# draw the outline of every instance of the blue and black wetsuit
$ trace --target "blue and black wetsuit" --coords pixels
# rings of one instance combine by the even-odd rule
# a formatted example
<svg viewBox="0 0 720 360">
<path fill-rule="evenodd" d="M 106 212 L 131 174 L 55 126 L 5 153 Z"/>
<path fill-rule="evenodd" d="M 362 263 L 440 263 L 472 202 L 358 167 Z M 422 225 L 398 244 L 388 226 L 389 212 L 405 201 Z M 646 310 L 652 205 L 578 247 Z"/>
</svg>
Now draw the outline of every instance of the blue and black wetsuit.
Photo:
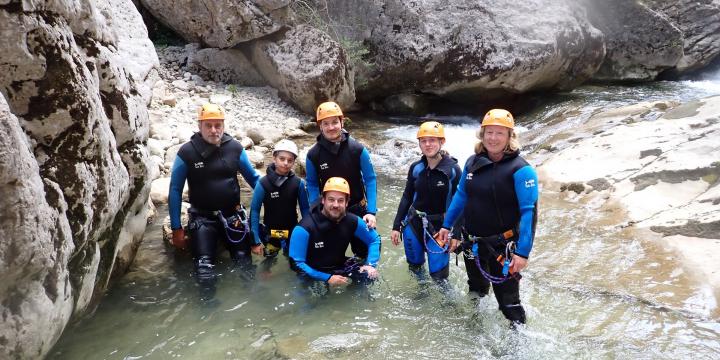
<svg viewBox="0 0 720 360">
<path fill-rule="evenodd" d="M 474 256 L 478 256 L 481 262 L 492 276 L 502 277 L 502 266 L 492 256 L 492 252 L 503 253 L 507 241 L 515 241 L 516 245 L 515 255 L 528 258 L 532 249 L 537 218 L 538 180 L 535 170 L 516 152 L 506 153 L 500 161 L 494 162 L 484 153 L 473 155 L 466 162 L 458 187 L 446 216 L 443 227 L 450 229 L 463 214 L 464 226 L 469 235 L 480 237 L 494 237 L 498 240 L 491 242 L 487 240 L 473 246 Z M 512 278 L 500 284 L 493 284 L 493 289 L 501 311 L 510 321 L 525 322 L 525 313 L 520 303 L 518 281 Z M 470 289 L 484 295 L 489 291 L 489 283 L 481 275 L 473 261 L 469 261 L 469 256 L 465 256 L 468 273 Z M 515 231 L 512 238 L 503 240 L 495 236 L 509 230 Z"/>
<path fill-rule="evenodd" d="M 361 275 L 348 266 L 345 253 L 352 239 L 357 238 L 364 242 L 368 248 L 368 253 L 364 264 L 376 267 L 380 256 L 380 238 L 376 231 L 368 229 L 366 223 L 356 215 L 349 213 L 338 222 L 328 219 L 322 212 L 322 204 L 317 203 L 311 207 L 310 215 L 303 218 L 298 226 L 294 229 L 290 242 L 290 257 L 295 261 L 299 274 L 318 281 L 328 281 L 332 275 L 341 275 L 356 278 Z"/>
<path fill-rule="evenodd" d="M 347 211 L 361 217 L 367 214 L 376 214 L 377 210 L 376 201 L 377 197 L 376 176 L 371 162 L 369 153 L 365 147 L 350 136 L 347 132 L 343 130 L 341 142 L 335 143 L 327 140 L 322 134 L 318 135 L 316 144 L 309 150 L 306 160 L 306 178 L 309 196 L 311 204 L 318 202 L 325 182 L 332 177 L 341 177 L 348 181 L 350 188 L 350 199 Z M 367 257 L 367 246 L 357 238 L 351 244 L 353 253 L 362 258 Z"/>
<path fill-rule="evenodd" d="M 169 211 L 172 230 L 181 228 L 180 215 L 183 187 L 187 179 L 189 189 L 190 213 L 188 228 L 191 239 L 191 252 L 196 259 L 202 259 L 212 265 L 215 261 L 217 241 L 223 240 L 233 259 L 246 258 L 250 256 L 249 247 L 252 242 L 252 236 L 248 232 L 241 242 L 238 233 L 228 231 L 217 216 L 212 213 L 219 210 L 226 219 L 237 217 L 237 209 L 240 199 L 240 187 L 237 177 L 238 171 L 252 188 L 256 186 L 259 176 L 249 161 L 246 153 L 240 143 L 227 134 L 223 134 L 219 147 L 204 141 L 200 133 L 196 133 L 179 149 L 172 168 L 169 196 Z"/>
<path fill-rule="evenodd" d="M 251 208 L 250 222 L 255 244 L 265 243 L 267 249 L 269 244 L 276 249 L 271 249 L 265 253 L 273 257 L 273 250 L 282 248 L 286 255 L 288 251 L 288 241 L 292 231 L 298 223 L 297 207 L 299 206 L 302 218 L 309 214 L 309 204 L 305 181 L 295 175 L 292 171 L 286 176 L 278 175 L 275 170 L 275 165 L 271 164 L 267 169 L 266 175 L 260 179 L 254 190 Z M 261 230 L 260 219 L 260 209 L 264 207 L 263 225 Z"/>
<path fill-rule="evenodd" d="M 432 277 L 440 280 L 448 277 L 449 253 L 445 252 L 431 237 L 442 225 L 445 213 L 450 204 L 457 187 L 461 172 L 456 159 L 443 154 L 440 161 L 433 169 L 429 168 L 425 156 L 411 165 L 409 169 L 404 191 L 393 224 L 393 230 L 402 231 L 405 251 L 407 261 L 413 270 L 417 271 L 425 261 L 425 253 L 427 253 L 429 271 Z M 430 226 L 423 226 L 422 216 L 425 216 Z M 420 216 L 418 212 L 426 214 Z"/>
</svg>

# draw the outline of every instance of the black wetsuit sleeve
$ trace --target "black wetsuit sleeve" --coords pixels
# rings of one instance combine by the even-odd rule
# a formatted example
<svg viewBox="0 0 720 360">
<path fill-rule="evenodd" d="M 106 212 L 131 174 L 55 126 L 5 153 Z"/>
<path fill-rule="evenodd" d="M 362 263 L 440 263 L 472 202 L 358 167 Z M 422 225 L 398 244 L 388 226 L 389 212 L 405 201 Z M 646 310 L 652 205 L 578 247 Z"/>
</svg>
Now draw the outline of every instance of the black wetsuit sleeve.
<svg viewBox="0 0 720 360">
<path fill-rule="evenodd" d="M 412 203 L 415 192 L 414 185 L 413 169 L 415 165 L 414 163 L 410 167 L 407 178 L 404 191 L 399 203 L 396 215 L 393 224 L 393 230 L 400 230 L 402 220 L 406 217 L 408 211 Z"/>
<path fill-rule="evenodd" d="M 450 235 L 452 239 L 460 239 L 462 229 L 464 225 L 464 217 L 462 213 L 461 213 L 454 225 L 452 231 Z M 457 189 L 462 173 L 462 171 L 456 163 L 453 168 L 455 175 L 451 182 L 451 191 L 453 195 L 456 193 Z"/>
</svg>

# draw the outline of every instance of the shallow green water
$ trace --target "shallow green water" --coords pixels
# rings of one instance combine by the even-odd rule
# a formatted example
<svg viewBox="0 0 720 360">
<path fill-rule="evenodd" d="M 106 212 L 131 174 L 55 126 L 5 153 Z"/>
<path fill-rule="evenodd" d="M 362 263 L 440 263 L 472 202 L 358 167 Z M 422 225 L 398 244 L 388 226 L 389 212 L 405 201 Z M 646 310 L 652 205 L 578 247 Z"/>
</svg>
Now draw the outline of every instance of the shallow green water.
<svg viewBox="0 0 720 360">
<path fill-rule="evenodd" d="M 720 357 L 720 328 L 716 300 L 710 288 L 693 280 L 678 264 L 677 256 L 656 244 L 640 240 L 627 230 L 606 226 L 606 219 L 623 214 L 598 214 L 584 205 L 559 201 L 557 194 L 542 192 L 541 213 L 532 259 L 521 284 L 521 297 L 528 313 L 528 324 L 515 331 L 509 328 L 492 297 L 475 300 L 468 298 L 462 259 L 459 267 L 451 257 L 450 292 L 443 292 L 430 282 L 416 280 L 407 270 L 402 247 L 395 247 L 388 241 L 391 222 L 401 193 L 407 165 L 399 165 L 414 155 L 406 152 L 375 157 L 379 172 L 379 229 L 384 238 L 380 270 L 382 279 L 365 291 L 350 287 L 319 296 L 308 296 L 300 288 L 283 258 L 268 272 L 258 268 L 254 279 L 230 266 L 226 255 L 220 267 L 222 274 L 217 293 L 218 304 L 211 307 L 198 300 L 189 258 L 163 245 L 159 225 L 150 226 L 130 272 L 108 294 L 92 316 L 68 328 L 48 357 L 62 359 L 127 359 L 204 358 L 211 359 L 306 358 L 317 359 L 342 358 L 394 359 L 437 358 L 541 359 L 611 358 L 647 359 L 691 357 L 695 359 L 714 359 Z M 556 108 L 578 105 L 588 113 L 612 104 L 633 103 L 625 97 L 643 90 L 642 97 L 701 96 L 707 93 L 684 86 L 684 94 L 675 89 L 627 88 L 608 89 L 583 88 L 566 96 L 573 100 L 559 100 L 526 116 L 524 127 L 538 129 Z M 387 139 L 412 138 L 414 126 L 372 121 L 350 130 L 371 144 L 381 144 Z M 458 136 L 448 147 L 462 162 L 472 147 L 473 119 L 460 119 L 447 129 Z M 616 92 L 616 102 L 602 91 Z"/>
</svg>

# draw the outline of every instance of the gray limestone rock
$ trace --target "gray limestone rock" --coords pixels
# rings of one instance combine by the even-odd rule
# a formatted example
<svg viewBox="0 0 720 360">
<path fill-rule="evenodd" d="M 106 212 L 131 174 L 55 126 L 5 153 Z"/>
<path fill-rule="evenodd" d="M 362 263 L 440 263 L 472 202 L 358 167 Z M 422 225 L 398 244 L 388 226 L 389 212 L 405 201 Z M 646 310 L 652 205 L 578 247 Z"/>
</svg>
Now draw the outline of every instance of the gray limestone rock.
<svg viewBox="0 0 720 360">
<path fill-rule="evenodd" d="M 80 315 L 91 309 L 107 288 L 111 278 L 124 271 L 132 259 L 145 230 L 149 188 L 146 143 L 149 129 L 147 106 L 151 98 L 154 75 L 158 60 L 141 18 L 131 1 L 115 0 L 104 2 L 63 0 L 51 2 L 17 2 L 0 8 L 0 94 L 0 189 L 0 223 L 0 311 L 3 315 L 3 325 L 0 330 L 0 358 L 41 358 L 50 350 L 73 314 Z"/>
<path fill-rule="evenodd" d="M 349 107 L 355 100 L 355 92 L 352 71 L 348 62 L 346 51 L 336 42 L 324 33 L 307 25 L 301 25 L 286 32 L 276 40 L 259 40 L 252 45 L 252 60 L 257 69 L 269 84 L 278 90 L 281 97 L 296 105 L 302 111 L 308 113 L 314 113 L 317 105 L 330 99 L 336 102 L 342 107 Z"/>
<path fill-rule="evenodd" d="M 653 10 L 635 0 L 627 0 L 597 1 L 587 0 L 588 14 L 593 24 L 604 33 L 607 53 L 602 66 L 593 77 L 598 80 L 620 80 L 647 81 L 654 80 L 662 71 L 675 67 L 683 55 L 683 33 L 664 15 Z"/>
<path fill-rule="evenodd" d="M 240 1 L 222 0 L 207 0 L 203 1 L 189 0 L 172 1 L 168 0 L 141 0 L 144 7 L 159 21 L 174 30 L 189 42 L 197 42 L 205 44 L 211 47 L 226 48 L 273 33 L 281 29 L 289 20 L 289 0 L 244 0 Z"/>
<path fill-rule="evenodd" d="M 403 1 L 397 0 L 328 0 L 328 13 L 335 32 L 356 50 L 350 55 L 359 77 L 356 84 L 359 99 L 364 101 L 410 91 L 417 91 L 472 101 L 534 90 L 553 88 L 570 88 L 590 78 L 602 63 L 605 51 L 601 33 L 587 21 L 584 9 L 575 2 L 560 0 L 534 0 L 521 2 L 506 0 L 475 1 L 465 0 L 446 1 L 442 0 Z"/>
<path fill-rule="evenodd" d="M 644 4 L 667 17 L 683 34 L 682 44 L 683 48 L 683 54 L 673 70 L 679 73 L 697 70 L 706 66 L 720 54 L 720 0 L 705 0 L 701 1 L 693 0 L 643 0 Z"/>
<path fill-rule="evenodd" d="M 226 49 L 206 48 L 191 54 L 188 59 L 188 69 L 207 79 L 244 86 L 264 86 L 266 83 L 262 76 L 258 73 L 240 49 Z"/>
</svg>

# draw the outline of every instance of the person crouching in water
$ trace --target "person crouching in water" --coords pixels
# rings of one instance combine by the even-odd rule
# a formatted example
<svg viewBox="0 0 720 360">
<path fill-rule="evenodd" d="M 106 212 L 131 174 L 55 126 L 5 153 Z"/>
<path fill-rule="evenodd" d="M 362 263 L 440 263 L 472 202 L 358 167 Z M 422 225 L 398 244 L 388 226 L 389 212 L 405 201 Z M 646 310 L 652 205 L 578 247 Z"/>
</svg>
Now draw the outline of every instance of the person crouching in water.
<svg viewBox="0 0 720 360">
<path fill-rule="evenodd" d="M 290 256 L 296 265 L 299 276 L 306 280 L 320 281 L 332 286 L 344 285 L 349 283 L 350 279 L 362 283 L 378 278 L 376 267 L 380 256 L 380 239 L 376 231 L 370 231 L 366 223 L 356 215 L 346 212 L 350 195 L 350 186 L 345 179 L 337 177 L 327 179 L 324 185 L 320 203 L 314 204 L 311 208 L 310 215 L 303 218 L 300 223 L 292 232 L 290 243 Z M 349 258 L 344 255 L 354 236 L 359 239 L 368 247 L 368 253 L 364 263 L 359 263 L 357 258 Z"/>
<path fill-rule="evenodd" d="M 410 165 L 404 191 L 397 210 L 391 234 L 392 243 L 396 246 L 403 240 L 406 258 L 411 271 L 417 275 L 421 275 L 426 254 L 430 276 L 437 281 L 447 279 L 449 272 L 449 243 L 440 244 L 431 237 L 442 226 L 444 215 L 456 190 L 461 172 L 456 159 L 448 155 L 442 148 L 445 141 L 444 128 L 440 123 L 433 121 L 422 123 L 417 133 L 417 138 L 423 157 Z"/>
<path fill-rule="evenodd" d="M 466 162 L 457 191 L 447 212 L 442 229 L 438 233 L 438 239 L 447 240 L 450 229 L 462 213 L 469 240 L 462 246 L 473 250 L 464 252 L 464 256 L 470 289 L 482 296 L 487 295 L 491 283 L 500 309 L 505 317 L 514 323 L 525 323 L 526 315 L 519 296 L 519 274 L 526 266 L 533 244 L 537 219 L 538 179 L 534 168 L 519 155 L 519 145 L 514 128 L 514 119 L 508 111 L 501 109 L 492 109 L 484 116 L 478 136 L 481 141 L 475 145 L 475 153 Z M 458 241 L 451 240 L 451 251 L 459 245 Z"/>
<path fill-rule="evenodd" d="M 200 108 L 198 118 L 199 131 L 192 136 L 189 142 L 181 145 L 173 164 L 169 189 L 169 210 L 173 245 L 180 248 L 186 248 L 185 232 L 180 223 L 182 190 L 187 179 L 190 205 L 188 227 L 190 235 L 190 247 L 195 263 L 195 276 L 205 295 L 209 298 L 213 297 L 217 275 L 215 269 L 217 244 L 220 240 L 230 253 L 230 257 L 237 263 L 248 266 L 252 263 L 251 252 L 262 255 L 262 247 L 253 246 L 245 211 L 240 205 L 240 185 L 237 177 L 238 171 L 253 189 L 260 177 L 251 164 L 243 147 L 239 142 L 224 132 L 225 112 L 220 106 L 207 103 Z"/>
<path fill-rule="evenodd" d="M 281 140 L 273 147 L 273 163 L 267 168 L 266 175 L 259 180 L 254 190 L 252 199 L 250 221 L 255 245 L 264 244 L 264 253 L 266 258 L 274 259 L 281 249 L 286 256 L 288 253 L 288 241 L 294 228 L 298 223 L 297 205 L 303 218 L 309 214 L 309 203 L 305 181 L 294 174 L 293 170 L 298 154 L 298 149 L 295 143 L 289 140 Z M 260 224 L 260 208 L 264 208 L 263 224 Z"/>
</svg>

